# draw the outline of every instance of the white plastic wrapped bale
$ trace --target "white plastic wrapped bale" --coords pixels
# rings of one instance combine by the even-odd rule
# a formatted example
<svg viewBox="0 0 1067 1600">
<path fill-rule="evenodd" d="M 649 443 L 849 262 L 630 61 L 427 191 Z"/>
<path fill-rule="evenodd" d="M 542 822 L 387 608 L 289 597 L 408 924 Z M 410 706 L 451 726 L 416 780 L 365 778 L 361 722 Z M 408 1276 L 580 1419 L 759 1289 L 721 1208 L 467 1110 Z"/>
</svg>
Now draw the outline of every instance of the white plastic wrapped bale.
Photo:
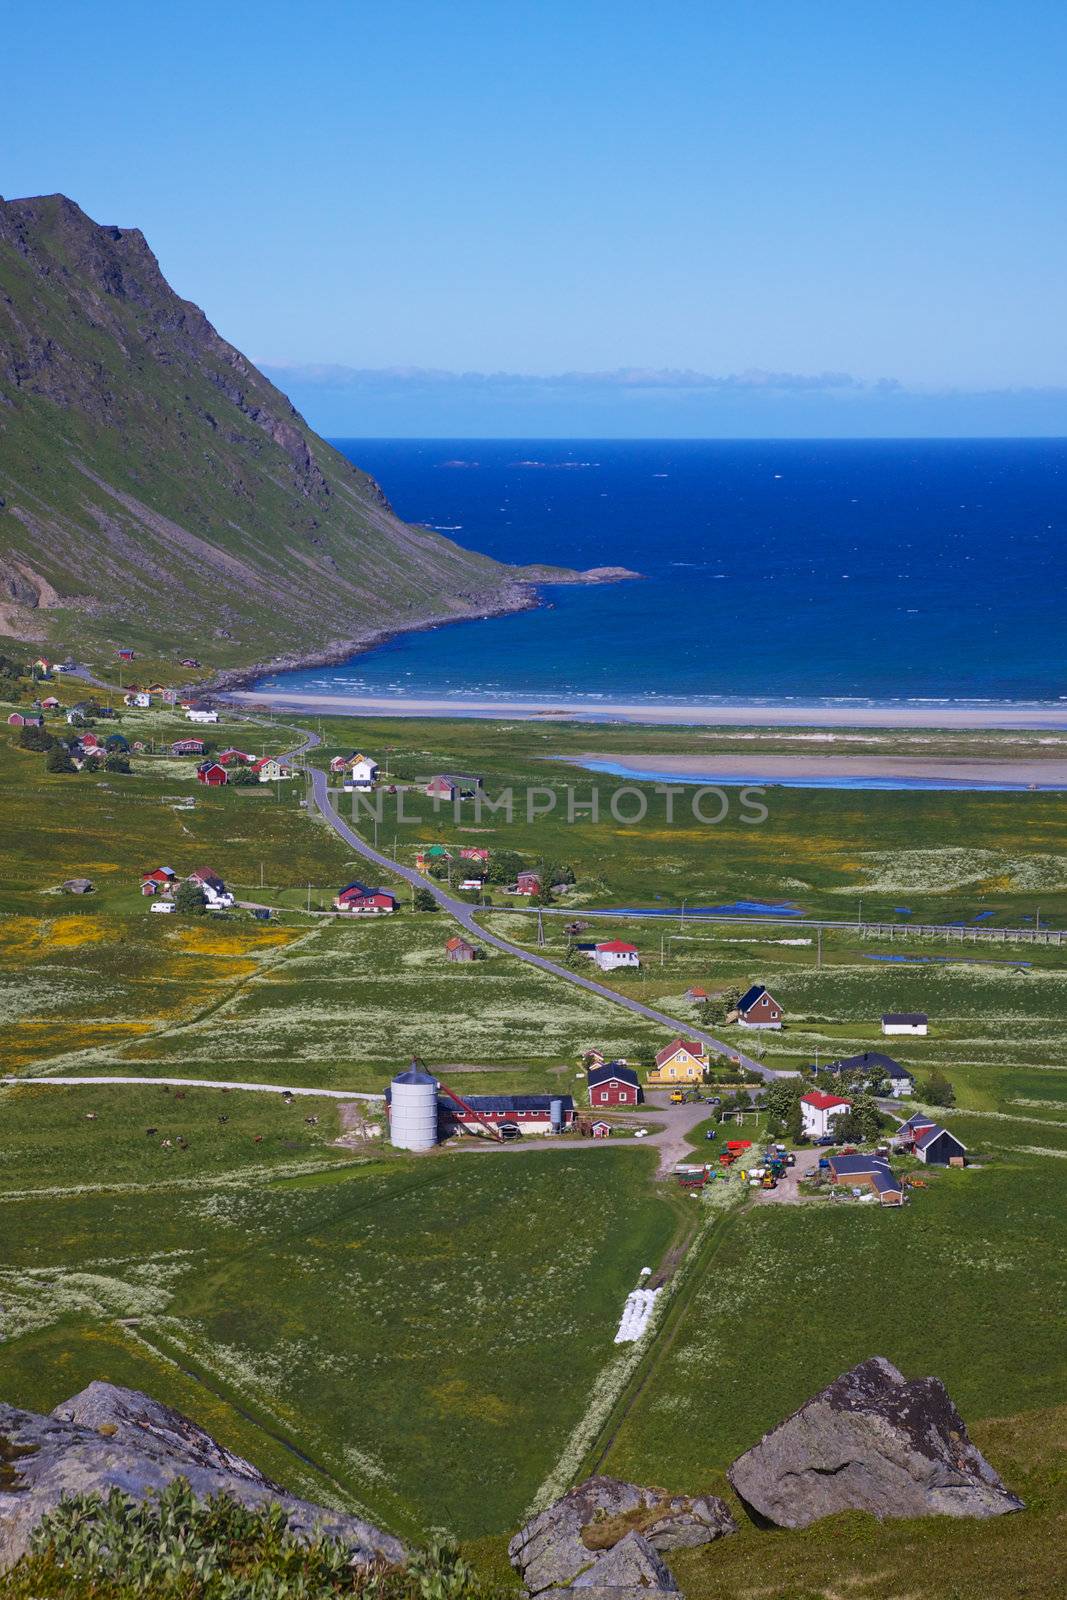
<svg viewBox="0 0 1067 1600">
<path fill-rule="evenodd" d="M 618 1344 L 637 1341 L 645 1334 L 658 1295 L 661 1291 L 657 1289 L 636 1289 L 628 1295 L 614 1342 Z"/>
</svg>

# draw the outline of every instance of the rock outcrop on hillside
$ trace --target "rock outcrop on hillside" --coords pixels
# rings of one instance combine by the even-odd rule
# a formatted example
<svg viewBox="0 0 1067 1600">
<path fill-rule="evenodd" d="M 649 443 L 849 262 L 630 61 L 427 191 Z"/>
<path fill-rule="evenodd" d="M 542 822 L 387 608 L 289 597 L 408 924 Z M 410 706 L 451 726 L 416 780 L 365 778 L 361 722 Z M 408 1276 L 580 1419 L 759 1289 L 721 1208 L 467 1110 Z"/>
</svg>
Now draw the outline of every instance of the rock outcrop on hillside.
<svg viewBox="0 0 1067 1600">
<path fill-rule="evenodd" d="M 67 1494 L 108 1493 L 113 1487 L 139 1500 L 181 1475 L 199 1498 L 224 1492 L 248 1506 L 277 1502 L 287 1513 L 291 1532 L 306 1539 L 320 1532 L 344 1540 L 355 1563 L 403 1560 L 405 1552 L 399 1540 L 361 1519 L 293 1497 L 245 1460 L 226 1449 L 189 1418 L 140 1392 L 96 1381 L 45 1416 L 0 1404 L 0 1433 L 7 1469 L 0 1478 L 0 1569 L 12 1564 L 27 1548 L 32 1528 Z"/>
<path fill-rule="evenodd" d="M 664 1491 L 598 1475 L 581 1483 L 531 1520 L 511 1541 L 508 1553 L 530 1596 L 570 1587 L 586 1590 L 628 1590 L 673 1592 L 677 1588 L 658 1552 L 705 1544 L 737 1529 L 726 1504 L 713 1497 L 668 1496 Z"/>
<path fill-rule="evenodd" d="M 876 1357 L 859 1364 L 826 1387 L 733 1463 L 727 1475 L 738 1496 L 760 1517 L 779 1527 L 800 1528 L 842 1510 L 863 1510 L 881 1519 L 937 1515 L 984 1518 L 1022 1509 L 1023 1503 L 1009 1490 L 971 1442 L 964 1422 L 940 1380 L 930 1377 L 909 1381 L 885 1358 Z"/>
</svg>

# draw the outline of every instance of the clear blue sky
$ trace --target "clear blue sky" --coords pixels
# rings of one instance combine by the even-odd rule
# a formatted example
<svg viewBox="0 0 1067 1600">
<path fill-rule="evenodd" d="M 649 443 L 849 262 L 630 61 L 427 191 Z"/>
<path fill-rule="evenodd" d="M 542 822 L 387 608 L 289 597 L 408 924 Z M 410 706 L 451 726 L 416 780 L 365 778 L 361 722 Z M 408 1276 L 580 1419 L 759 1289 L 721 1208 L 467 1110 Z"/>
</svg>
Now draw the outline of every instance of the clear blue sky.
<svg viewBox="0 0 1067 1600">
<path fill-rule="evenodd" d="M 64 190 L 99 221 L 142 227 L 176 289 L 202 304 L 221 331 L 260 363 L 541 374 L 633 368 L 852 374 L 865 383 L 891 377 L 909 389 L 999 390 L 1067 385 L 1067 6 L 1030 0 L 609 0 L 389 0 L 144 1 L 40 0 L 4 11 L 5 88 L 0 105 L 0 192 L 7 196 Z"/>
</svg>

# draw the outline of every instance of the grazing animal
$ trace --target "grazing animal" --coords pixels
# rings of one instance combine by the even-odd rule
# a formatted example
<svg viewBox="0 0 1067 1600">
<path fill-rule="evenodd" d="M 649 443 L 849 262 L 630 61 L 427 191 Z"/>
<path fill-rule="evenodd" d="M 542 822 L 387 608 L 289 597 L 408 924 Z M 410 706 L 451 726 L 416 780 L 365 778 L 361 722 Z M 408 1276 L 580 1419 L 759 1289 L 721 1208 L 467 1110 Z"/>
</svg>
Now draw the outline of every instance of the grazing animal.
<svg viewBox="0 0 1067 1600">
<path fill-rule="evenodd" d="M 172 1141 L 168 1138 L 164 1138 L 161 1147 L 165 1149 L 172 1149 Z"/>
<path fill-rule="evenodd" d="M 310 1115 L 305 1117 L 305 1122 L 307 1125 L 314 1126 L 318 1124 L 319 1119 L 317 1115 Z"/>
<path fill-rule="evenodd" d="M 150 1127 L 146 1129 L 146 1136 L 152 1137 L 158 1133 L 158 1128 L 154 1127 Z"/>
<path fill-rule="evenodd" d="M 257 1143 L 263 1142 L 264 1135 L 260 1134 L 254 1135 L 254 1142 Z"/>
<path fill-rule="evenodd" d="M 91 1111 L 85 1114 L 87 1120 L 97 1120 L 97 1112 Z"/>
<path fill-rule="evenodd" d="M 218 1117 L 218 1121 L 221 1125 L 227 1123 L 229 1119 L 228 1116 L 220 1114 Z"/>
</svg>

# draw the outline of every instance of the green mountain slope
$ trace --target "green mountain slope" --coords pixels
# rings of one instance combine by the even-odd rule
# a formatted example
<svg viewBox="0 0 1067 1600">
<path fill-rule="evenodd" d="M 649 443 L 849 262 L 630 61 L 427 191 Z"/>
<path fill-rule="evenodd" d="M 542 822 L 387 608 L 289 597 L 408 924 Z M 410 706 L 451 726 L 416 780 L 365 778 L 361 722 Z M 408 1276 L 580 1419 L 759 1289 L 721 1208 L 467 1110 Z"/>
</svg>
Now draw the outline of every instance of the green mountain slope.
<svg viewBox="0 0 1067 1600">
<path fill-rule="evenodd" d="M 284 395 L 216 332 L 199 308 L 174 294 L 140 231 L 97 225 L 63 195 L 0 202 L 0 634 L 82 654 L 120 642 L 153 652 L 194 653 L 220 667 L 335 654 L 379 634 L 533 603 L 527 580 L 544 574 L 509 568 L 396 518 L 377 485 L 312 432 Z"/>
</svg>

